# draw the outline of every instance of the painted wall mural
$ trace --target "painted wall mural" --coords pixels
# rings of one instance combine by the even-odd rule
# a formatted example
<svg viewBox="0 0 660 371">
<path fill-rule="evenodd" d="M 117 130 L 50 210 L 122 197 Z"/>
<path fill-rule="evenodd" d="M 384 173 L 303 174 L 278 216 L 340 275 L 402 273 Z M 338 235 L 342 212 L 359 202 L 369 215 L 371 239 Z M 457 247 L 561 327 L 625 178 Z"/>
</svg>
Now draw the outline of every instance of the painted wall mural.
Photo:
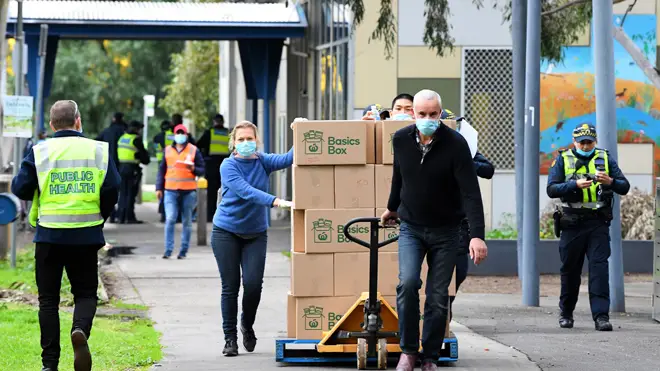
<svg viewBox="0 0 660 371">
<path fill-rule="evenodd" d="M 541 133 L 540 152 L 541 174 L 547 174 L 550 165 L 560 149 L 568 148 L 572 142 L 572 131 L 578 124 L 589 123 L 597 126 L 595 109 L 596 103 L 595 98 L 593 48 L 589 47 L 565 47 L 565 59 L 557 64 L 543 62 L 541 66 Z M 622 46 L 614 39 L 614 50 L 616 85 L 616 106 L 617 134 L 619 143 L 660 143 L 660 94 Z M 656 15 L 632 15 L 628 14 L 622 28 L 654 65 L 656 60 Z M 655 174 L 660 177 L 660 150 L 655 146 Z M 614 24 L 620 26 L 622 15 L 614 15 Z"/>
</svg>

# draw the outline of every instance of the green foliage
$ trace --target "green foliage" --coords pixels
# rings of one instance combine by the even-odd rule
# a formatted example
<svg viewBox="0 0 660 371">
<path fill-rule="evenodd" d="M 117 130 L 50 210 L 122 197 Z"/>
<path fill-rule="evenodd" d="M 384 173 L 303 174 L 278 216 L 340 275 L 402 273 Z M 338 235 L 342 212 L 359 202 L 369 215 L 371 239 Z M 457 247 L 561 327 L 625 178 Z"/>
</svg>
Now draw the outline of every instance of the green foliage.
<svg viewBox="0 0 660 371">
<path fill-rule="evenodd" d="M 94 325 L 89 342 L 90 348 L 93 353 L 95 369 L 111 371 L 138 370 L 148 370 L 158 361 L 162 358 L 162 350 L 159 342 L 160 334 L 155 330 L 151 321 L 146 319 L 139 319 L 104 317 L 97 316 L 94 321 Z M 41 368 L 38 315 L 37 309 L 26 305 L 10 304 L 0 304 L 0 344 L 3 344 L 3 355 L 0 359 L 0 370 L 37 370 Z M 69 370 L 73 368 L 63 366 L 73 364 L 73 353 L 66 344 L 72 324 L 72 318 L 70 313 L 59 311 L 60 321 L 62 351 L 60 363 L 62 369 Z"/>
<path fill-rule="evenodd" d="M 35 251 L 34 245 L 32 244 L 18 252 L 16 259 L 16 268 L 12 269 L 8 260 L 0 260 L 0 289 L 6 289 L 15 290 L 31 294 L 37 294 L 37 287 L 36 283 L 34 255 Z M 65 271 L 63 274 L 63 280 L 60 291 L 60 296 L 63 301 L 67 301 L 73 298 L 70 291 L 71 286 Z"/>
<path fill-rule="evenodd" d="M 575 42 L 588 26 L 591 19 L 592 12 L 591 1 L 577 3 L 560 11 L 543 16 L 541 28 L 541 56 L 552 61 L 561 61 L 563 57 L 562 47 Z M 453 49 L 454 40 L 450 34 L 452 26 L 449 22 L 450 8 L 447 0 L 425 0 L 425 6 L 424 15 L 426 19 L 424 37 L 424 41 L 430 48 L 435 50 L 438 56 L 442 56 Z M 395 46 L 397 33 L 395 17 L 391 10 L 391 0 L 381 0 L 380 15 L 375 29 L 372 34 L 372 38 L 382 40 L 385 44 L 385 54 L 387 59 L 392 58 L 392 52 Z M 363 0 L 346 0 L 354 14 L 354 26 L 360 24 L 363 20 L 365 11 L 374 11 L 364 7 Z M 503 21 L 511 22 L 512 0 L 496 0 L 492 6 L 503 13 Z M 567 1 L 560 2 L 553 0 L 542 0 L 542 13 L 554 9 Z M 473 4 L 478 8 L 484 7 L 483 0 L 472 0 Z"/>
<path fill-rule="evenodd" d="M 212 115 L 216 113 L 219 102 L 218 82 L 219 78 L 219 46 L 217 41 L 188 41 L 183 52 L 173 54 L 171 63 L 172 79 L 170 83 L 163 88 L 166 95 L 160 105 L 169 113 L 183 113 L 188 111 L 187 116 L 200 129 L 208 126 Z"/>
<path fill-rule="evenodd" d="M 45 118 L 48 119 L 48 109 L 56 100 L 71 99 L 78 102 L 86 135 L 93 137 L 109 124 L 112 114 L 117 111 L 124 112 L 127 120 L 135 119 L 141 121 L 143 117 L 143 96 L 150 94 L 156 95 L 156 107 L 163 95 L 162 88 L 169 80 L 170 54 L 182 50 L 183 42 L 139 41 L 92 41 L 62 40 L 59 44 L 51 94 L 45 106 Z M 164 110 L 156 108 L 156 117 L 151 117 L 149 132 L 155 135 L 160 121 L 168 116 Z"/>
</svg>

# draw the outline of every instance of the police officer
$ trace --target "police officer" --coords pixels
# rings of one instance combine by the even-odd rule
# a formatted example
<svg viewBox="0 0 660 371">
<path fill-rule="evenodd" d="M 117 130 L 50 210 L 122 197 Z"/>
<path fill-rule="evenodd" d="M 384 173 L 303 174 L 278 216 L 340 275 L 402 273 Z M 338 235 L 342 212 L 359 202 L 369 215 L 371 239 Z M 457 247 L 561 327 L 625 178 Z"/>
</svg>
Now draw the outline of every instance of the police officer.
<svg viewBox="0 0 660 371">
<path fill-rule="evenodd" d="M 562 151 L 552 164 L 548 178 L 547 193 L 550 198 L 561 198 L 562 208 L 555 213 L 556 233 L 560 231 L 559 249 L 561 262 L 561 292 L 559 304 L 560 310 L 559 324 L 561 328 L 572 328 L 574 324 L 573 313 L 578 299 L 581 275 L 585 254 L 589 262 L 589 296 L 592 315 L 597 331 L 612 331 L 612 326 L 609 321 L 609 284 L 608 259 L 610 255 L 609 225 L 612 218 L 612 208 L 613 194 L 626 195 L 630 188 L 630 184 L 614 160 L 605 149 L 596 148 L 597 136 L 595 126 L 587 124 L 580 124 L 573 131 L 573 148 Z"/>
<path fill-rule="evenodd" d="M 207 221 L 212 222 L 216 210 L 218 193 L 221 184 L 220 171 L 220 166 L 223 160 L 229 156 L 229 147 L 228 149 L 229 135 L 228 128 L 222 115 L 218 114 L 213 117 L 213 127 L 204 131 L 198 142 L 197 146 L 202 152 L 205 162 L 205 176 L 208 182 L 207 199 Z"/>
<path fill-rule="evenodd" d="M 149 155 L 144 146 L 140 132 L 144 125 L 138 121 L 131 121 L 128 128 L 127 132 L 120 137 L 118 141 L 117 148 L 119 163 L 119 171 L 122 178 L 117 215 L 119 223 L 134 224 L 141 224 L 142 221 L 137 220 L 134 209 L 135 201 L 140 184 L 142 173 L 140 163 L 147 165 L 150 161 Z"/>
<path fill-rule="evenodd" d="M 74 100 L 56 101 L 50 110 L 50 126 L 54 133 L 53 138 L 34 146 L 22 163 L 18 174 L 12 181 L 11 191 L 22 200 L 32 200 L 36 193 L 30 215 L 36 226 L 34 241 L 36 245 L 35 260 L 36 280 L 38 291 L 43 371 L 56 371 L 59 365 L 60 351 L 60 322 L 58 310 L 63 269 L 66 269 L 74 299 L 73 325 L 70 334 L 74 355 L 74 367 L 76 371 L 91 370 L 92 364 L 91 354 L 87 343 L 96 311 L 98 278 L 97 251 L 104 246 L 103 223 L 112 211 L 116 202 L 120 178 L 110 153 L 108 143 L 83 138 L 80 113 Z"/>
<path fill-rule="evenodd" d="M 158 163 L 159 167 L 164 157 L 164 149 L 170 146 L 174 143 L 174 138 L 173 127 L 171 122 L 167 120 L 163 120 L 161 123 L 161 132 L 153 137 L 153 142 Z M 163 201 L 164 200 L 160 199 L 158 211 L 160 215 L 160 222 L 163 223 L 165 222 L 165 213 Z"/>
</svg>

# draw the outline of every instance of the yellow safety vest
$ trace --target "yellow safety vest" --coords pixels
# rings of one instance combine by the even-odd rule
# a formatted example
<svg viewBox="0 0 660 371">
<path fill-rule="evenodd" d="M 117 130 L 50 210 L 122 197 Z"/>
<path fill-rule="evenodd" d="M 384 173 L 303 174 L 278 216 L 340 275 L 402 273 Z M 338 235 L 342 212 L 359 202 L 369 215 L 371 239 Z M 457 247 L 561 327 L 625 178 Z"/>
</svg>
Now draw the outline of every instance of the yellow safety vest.
<svg viewBox="0 0 660 371">
<path fill-rule="evenodd" d="M 134 140 L 138 137 L 136 134 L 131 134 L 125 133 L 119 138 L 118 143 L 117 151 L 118 159 L 120 163 L 127 163 L 138 164 L 140 160 L 135 158 L 135 154 L 138 152 L 137 148 L 134 144 Z"/>
<path fill-rule="evenodd" d="M 29 217 L 30 224 L 34 227 L 38 224 L 43 227 L 57 229 L 73 229 L 97 226 L 103 223 L 100 207 L 100 198 L 101 188 L 107 172 L 109 153 L 108 143 L 93 140 L 82 137 L 62 137 L 52 139 L 46 142 L 38 144 L 33 148 L 36 169 L 38 177 L 38 187 L 39 191 L 35 193 Z"/>
<path fill-rule="evenodd" d="M 212 128 L 210 131 L 210 140 L 209 155 L 229 155 L 229 146 L 228 148 L 229 138 L 228 131 L 225 129 L 219 129 Z"/>
<path fill-rule="evenodd" d="M 167 130 L 164 134 L 164 141 L 165 147 L 171 146 L 174 142 L 174 134 L 171 130 Z M 156 149 L 156 153 L 157 161 L 159 162 L 163 160 L 163 153 L 164 149 L 160 143 L 157 143 Z"/>
<path fill-rule="evenodd" d="M 588 173 L 592 179 L 595 179 L 596 167 L 597 162 L 604 162 L 604 172 L 609 175 L 609 168 L 607 152 L 601 149 L 596 149 L 595 154 L 586 166 L 582 166 L 576 170 L 576 166 L 577 158 L 571 149 L 561 153 L 564 163 L 565 181 L 584 179 Z M 598 196 L 597 192 L 599 183 L 594 181 L 589 188 L 582 189 L 583 197 L 582 202 L 570 203 L 564 203 L 564 206 L 572 208 L 582 208 L 597 209 L 608 205 L 601 201 L 598 201 Z"/>
</svg>

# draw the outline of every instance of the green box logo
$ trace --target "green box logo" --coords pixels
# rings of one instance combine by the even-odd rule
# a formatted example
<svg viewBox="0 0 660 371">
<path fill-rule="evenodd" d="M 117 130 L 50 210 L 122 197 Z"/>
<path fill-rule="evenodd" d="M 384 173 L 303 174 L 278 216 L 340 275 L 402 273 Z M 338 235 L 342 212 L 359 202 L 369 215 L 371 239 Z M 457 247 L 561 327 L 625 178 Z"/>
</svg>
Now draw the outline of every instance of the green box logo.
<svg viewBox="0 0 660 371">
<path fill-rule="evenodd" d="M 398 237 L 399 234 L 398 231 L 394 230 L 390 231 L 387 231 L 386 236 L 386 240 L 389 239 L 393 238 Z"/>
<path fill-rule="evenodd" d="M 305 150 L 305 154 L 310 155 L 316 155 L 323 154 L 323 144 L 324 140 L 322 131 L 311 130 L 304 133 L 303 136 L 304 136 L 303 141 Z"/>
<path fill-rule="evenodd" d="M 322 218 L 319 219 L 313 222 L 313 226 L 312 230 L 314 231 L 314 243 L 332 243 L 332 233 L 334 229 L 332 226 L 332 221 Z"/>
<path fill-rule="evenodd" d="M 323 307 L 312 306 L 303 309 L 303 313 L 304 311 L 303 317 L 305 324 L 305 330 L 322 330 L 322 321 L 324 317 L 323 312 Z"/>
</svg>

